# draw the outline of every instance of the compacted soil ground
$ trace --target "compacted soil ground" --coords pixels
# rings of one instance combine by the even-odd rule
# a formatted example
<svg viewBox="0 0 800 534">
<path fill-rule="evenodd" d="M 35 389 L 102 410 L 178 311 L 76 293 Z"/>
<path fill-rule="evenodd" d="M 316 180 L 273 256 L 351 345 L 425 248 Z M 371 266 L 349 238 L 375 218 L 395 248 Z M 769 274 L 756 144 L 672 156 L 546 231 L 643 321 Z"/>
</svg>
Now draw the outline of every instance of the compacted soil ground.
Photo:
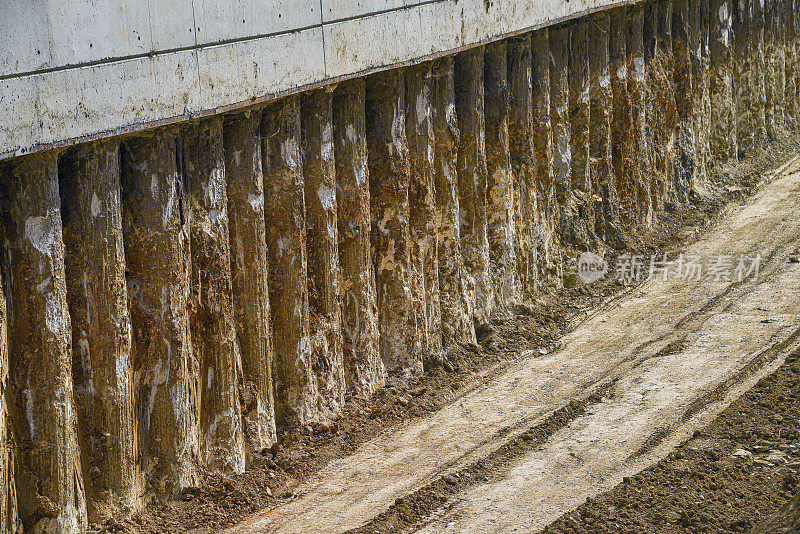
<svg viewBox="0 0 800 534">
<path fill-rule="evenodd" d="M 800 354 L 795 353 L 773 374 L 763 379 L 752 389 L 733 403 L 715 420 L 655 465 L 631 477 L 609 491 L 591 499 L 545 528 L 547 534 L 588 532 L 605 533 L 682 532 L 747 532 L 782 508 L 798 491 L 800 459 Z"/>
<path fill-rule="evenodd" d="M 441 361 L 426 362 L 426 375 L 411 382 L 391 382 L 371 400 L 349 399 L 342 418 L 337 423 L 283 431 L 277 445 L 262 454 L 244 474 L 231 477 L 209 474 L 202 487 L 185 491 L 179 501 L 156 505 L 128 521 L 94 526 L 98 532 L 216 532 L 235 524 L 254 512 L 296 499 L 302 483 L 335 460 L 347 457 L 387 429 L 399 427 L 435 414 L 501 374 L 531 351 L 544 357 L 559 349 L 561 339 L 594 310 L 630 287 L 610 278 L 589 286 L 569 283 L 565 289 L 544 291 L 537 301 L 517 308 L 513 316 L 499 318 L 479 330 L 480 346 L 455 346 Z M 555 532 L 573 529 L 641 532 L 669 528 L 711 528 L 746 529 L 760 517 L 775 511 L 795 491 L 792 439 L 797 439 L 797 421 L 791 414 L 795 382 L 786 382 L 787 392 L 754 397 L 744 425 L 733 420 L 716 431 L 713 426 L 698 435 L 660 463 L 627 480 L 611 492 L 581 506 L 578 517 L 568 514 L 549 527 Z M 727 203 L 743 201 L 763 178 L 762 172 L 798 149 L 797 142 L 786 142 L 769 154 L 763 154 L 742 165 L 724 169 L 717 183 L 722 193 L 716 201 L 703 201 L 690 208 L 673 208 L 653 230 L 629 237 L 628 252 L 648 254 L 695 241 L 705 228 L 719 217 Z M 505 469 L 510 460 L 545 440 L 566 423 L 583 414 L 587 406 L 600 401 L 602 389 L 573 402 L 510 441 L 492 456 L 499 463 L 493 467 L 492 461 L 473 467 L 476 479 L 489 480 L 493 469 Z M 366 531 L 390 532 L 417 525 L 433 508 L 430 503 L 400 520 L 373 522 Z M 713 495 L 724 495 L 733 506 L 727 515 L 698 509 Z M 792 361 L 767 380 L 800 380 L 800 365 Z M 727 468 L 740 485 L 725 484 L 706 473 L 725 473 Z M 459 484 L 451 477 L 434 482 L 452 487 L 445 494 L 458 494 Z M 659 515 L 657 506 L 647 503 L 646 498 L 673 503 Z M 763 383 L 732 406 L 746 402 L 762 388 Z M 742 486 L 751 479 L 763 498 Z M 723 434 L 727 427 L 739 437 Z M 676 462 L 690 466 L 678 471 Z M 705 491 L 706 498 L 690 491 Z M 700 504 L 689 506 L 690 497 Z M 636 518 L 620 523 L 622 517 Z"/>
</svg>

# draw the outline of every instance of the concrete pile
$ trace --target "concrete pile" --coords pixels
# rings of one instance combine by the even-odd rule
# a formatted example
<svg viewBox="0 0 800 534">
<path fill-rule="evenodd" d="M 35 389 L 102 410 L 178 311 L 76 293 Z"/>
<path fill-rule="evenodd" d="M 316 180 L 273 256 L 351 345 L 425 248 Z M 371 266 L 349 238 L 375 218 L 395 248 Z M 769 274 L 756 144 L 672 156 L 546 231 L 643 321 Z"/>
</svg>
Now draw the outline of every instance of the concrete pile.
<svg viewBox="0 0 800 534">
<path fill-rule="evenodd" d="M 0 308 L 0 532 L 82 532 L 88 522 L 131 515 L 152 499 L 173 498 L 201 482 L 202 472 L 240 473 L 277 440 L 276 426 L 297 427 L 336 420 L 348 397 L 368 398 L 389 379 L 404 380 L 440 363 L 449 346 L 476 342 L 476 329 L 563 283 L 565 260 L 577 251 L 624 249 L 627 235 L 652 225 L 671 208 L 709 194 L 712 168 L 761 148 L 800 122 L 800 7 L 795 0 L 654 0 L 599 13 L 403 69 L 390 70 L 221 117 L 12 160 L 0 167 L 3 246 Z"/>
</svg>

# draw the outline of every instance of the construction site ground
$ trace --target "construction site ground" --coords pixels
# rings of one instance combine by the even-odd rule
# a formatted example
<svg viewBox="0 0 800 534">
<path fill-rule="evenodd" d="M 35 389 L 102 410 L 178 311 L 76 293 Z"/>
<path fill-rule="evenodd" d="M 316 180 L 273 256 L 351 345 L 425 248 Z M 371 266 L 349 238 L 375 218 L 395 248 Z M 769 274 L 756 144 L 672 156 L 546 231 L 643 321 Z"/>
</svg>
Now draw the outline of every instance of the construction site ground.
<svg viewBox="0 0 800 534">
<path fill-rule="evenodd" d="M 613 269 L 619 256 L 606 254 L 611 270 L 602 281 L 586 285 L 570 273 L 562 290 L 543 289 L 540 298 L 480 328 L 478 346 L 456 346 L 443 360 L 428 361 L 425 376 L 408 382 L 392 381 L 371 400 L 351 398 L 338 422 L 281 432 L 280 441 L 243 474 L 228 478 L 209 474 L 202 486 L 183 492 L 180 500 L 156 506 L 128 521 L 93 526 L 97 532 L 431 532 L 745 532 L 781 508 L 797 490 L 800 453 L 797 397 L 800 393 L 800 257 L 800 164 L 797 141 L 785 141 L 741 164 L 719 170 L 715 196 L 669 213 L 654 229 L 629 238 L 627 254 L 720 256 L 761 256 L 759 277 L 725 280 L 658 277 L 638 283 L 618 280 Z"/>
</svg>

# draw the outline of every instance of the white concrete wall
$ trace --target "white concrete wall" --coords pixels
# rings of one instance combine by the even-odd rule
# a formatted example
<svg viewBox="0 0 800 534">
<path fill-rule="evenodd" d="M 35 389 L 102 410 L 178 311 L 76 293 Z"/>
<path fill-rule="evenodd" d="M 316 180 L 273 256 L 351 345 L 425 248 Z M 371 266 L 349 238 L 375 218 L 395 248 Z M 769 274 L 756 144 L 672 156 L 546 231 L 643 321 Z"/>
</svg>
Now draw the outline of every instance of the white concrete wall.
<svg viewBox="0 0 800 534">
<path fill-rule="evenodd" d="M 271 99 L 278 95 L 383 68 L 439 56 L 458 49 L 633 0 L 491 0 L 488 6 L 483 0 L 13 0 L 0 0 L 0 159 L 43 149 L 137 130 L 228 110 Z"/>
</svg>

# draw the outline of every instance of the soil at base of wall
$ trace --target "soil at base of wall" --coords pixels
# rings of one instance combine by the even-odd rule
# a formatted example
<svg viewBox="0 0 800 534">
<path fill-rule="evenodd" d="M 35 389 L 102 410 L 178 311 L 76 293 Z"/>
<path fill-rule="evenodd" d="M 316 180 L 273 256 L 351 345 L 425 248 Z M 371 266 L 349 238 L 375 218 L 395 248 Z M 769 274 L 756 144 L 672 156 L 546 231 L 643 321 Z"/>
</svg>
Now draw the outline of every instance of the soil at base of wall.
<svg viewBox="0 0 800 534">
<path fill-rule="evenodd" d="M 475 387 L 490 380 L 525 351 L 532 350 L 545 354 L 557 348 L 558 339 L 571 330 L 585 314 L 620 292 L 630 288 L 611 277 L 587 287 L 576 280 L 574 258 L 579 251 L 571 251 L 573 260 L 565 265 L 566 288 L 558 290 L 544 288 L 535 301 L 516 307 L 514 315 L 493 318 L 490 324 L 479 326 L 479 345 L 455 346 L 448 350 L 443 359 L 427 361 L 425 376 L 406 382 L 391 380 L 371 400 L 348 398 L 342 418 L 332 425 L 307 426 L 297 429 L 279 429 L 279 443 L 262 453 L 244 474 L 232 476 L 206 474 L 202 486 L 184 491 L 179 501 L 154 504 L 130 520 L 93 525 L 91 532 L 159 533 L 170 532 L 216 532 L 239 521 L 251 513 L 292 498 L 299 483 L 332 460 L 350 454 L 360 445 L 390 426 L 434 412 Z M 763 172 L 800 149 L 800 139 L 774 142 L 769 149 L 743 162 L 719 169 L 716 182 L 722 194 L 714 201 L 695 200 L 695 204 L 686 207 L 668 206 L 652 229 L 629 233 L 626 237 L 626 253 L 659 253 L 696 239 L 704 227 L 711 223 L 728 203 L 740 201 L 749 195 L 762 178 Z M 606 250 L 606 258 L 613 267 L 615 252 Z"/>
</svg>

